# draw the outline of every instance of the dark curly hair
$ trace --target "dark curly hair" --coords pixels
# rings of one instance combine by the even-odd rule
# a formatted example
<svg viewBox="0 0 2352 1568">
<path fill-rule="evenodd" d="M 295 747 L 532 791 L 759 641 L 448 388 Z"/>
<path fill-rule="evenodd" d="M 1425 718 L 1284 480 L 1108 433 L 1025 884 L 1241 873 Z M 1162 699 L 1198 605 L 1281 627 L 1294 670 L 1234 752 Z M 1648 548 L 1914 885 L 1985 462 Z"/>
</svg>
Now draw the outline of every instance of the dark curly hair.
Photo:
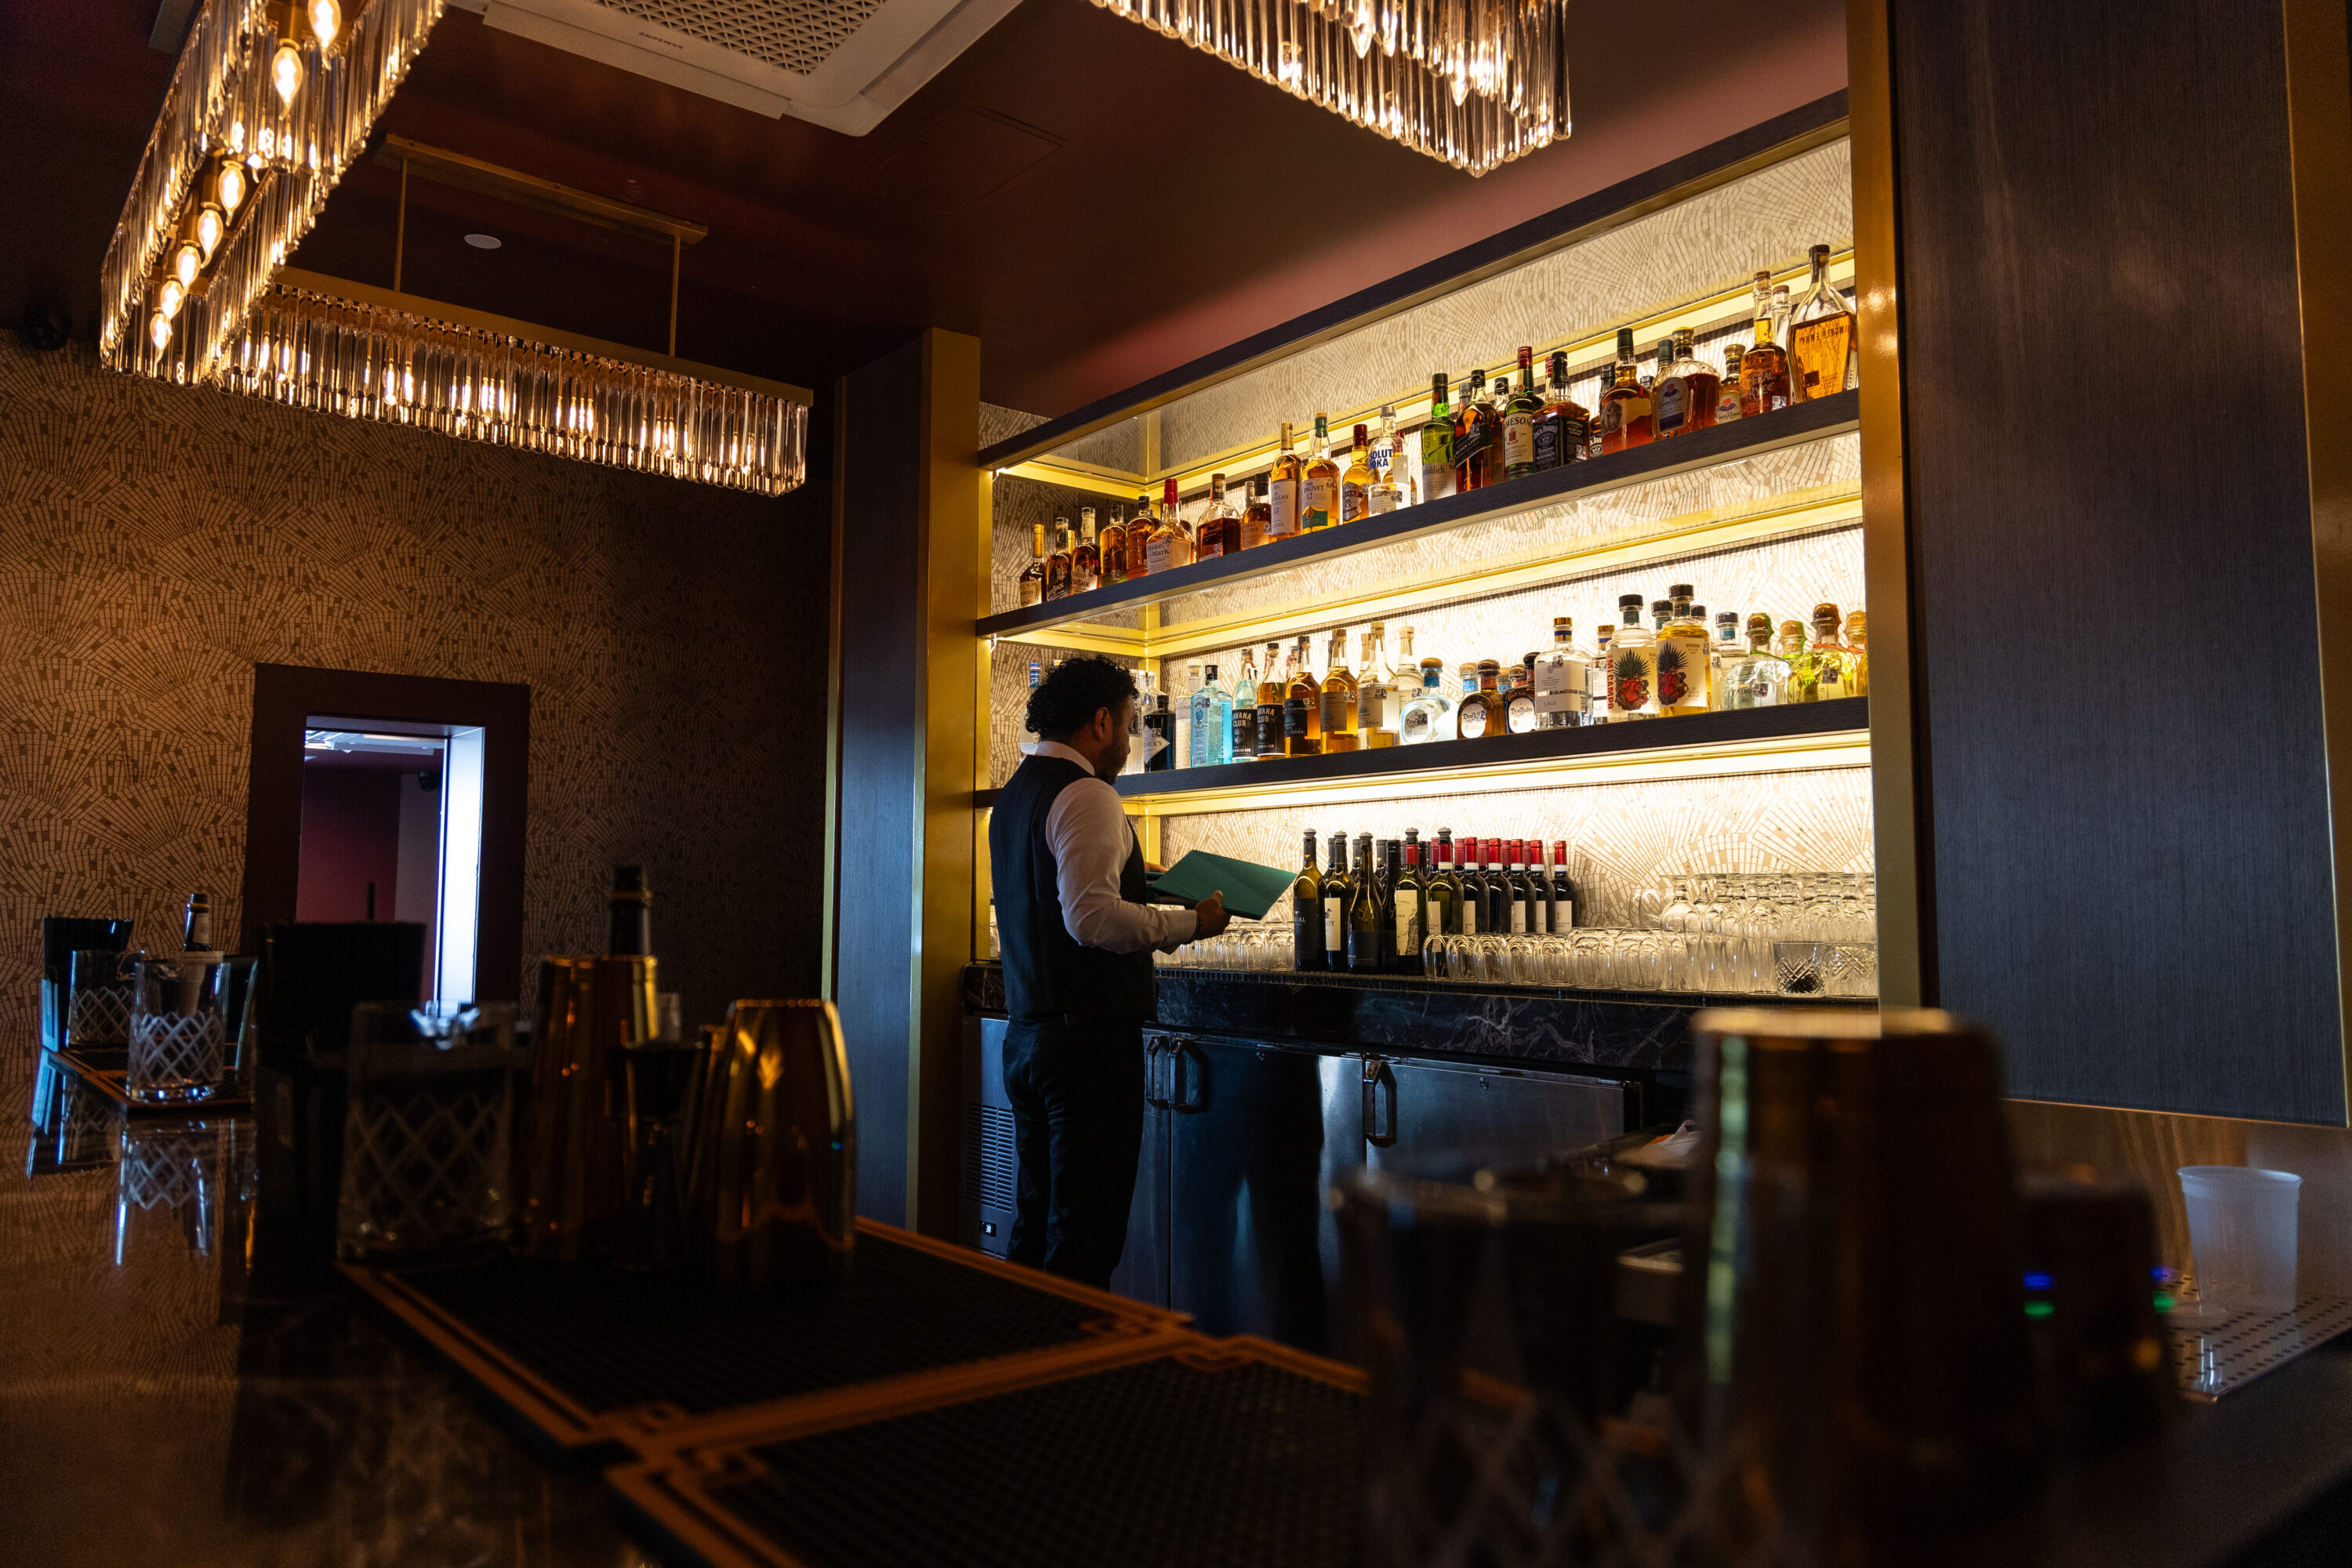
<svg viewBox="0 0 2352 1568">
<path fill-rule="evenodd" d="M 1089 725 L 1097 712 L 1107 709 L 1117 718 L 1126 701 L 1139 695 L 1131 671 L 1098 655 L 1072 658 L 1051 669 L 1028 699 L 1025 727 L 1044 740 L 1061 740 Z"/>
</svg>

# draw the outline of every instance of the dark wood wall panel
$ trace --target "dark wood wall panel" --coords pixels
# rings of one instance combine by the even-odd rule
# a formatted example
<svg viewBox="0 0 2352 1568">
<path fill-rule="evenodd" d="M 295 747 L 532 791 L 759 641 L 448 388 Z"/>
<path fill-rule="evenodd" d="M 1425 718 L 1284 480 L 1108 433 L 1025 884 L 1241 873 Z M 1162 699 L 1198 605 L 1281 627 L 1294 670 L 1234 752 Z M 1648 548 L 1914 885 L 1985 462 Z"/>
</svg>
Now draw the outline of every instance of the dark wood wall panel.
<svg viewBox="0 0 2352 1568">
<path fill-rule="evenodd" d="M 841 716 L 835 997 L 848 1051 L 858 1129 L 858 1209 L 888 1223 L 906 1224 L 909 1068 L 919 933 L 920 714 L 923 584 L 919 474 L 915 444 L 924 391 L 920 339 L 845 378 L 842 487 L 844 554 L 840 595 Z"/>
<path fill-rule="evenodd" d="M 2008 1043 L 2012 1091 L 2021 1096 L 2273 1119 L 2340 1122 L 2345 1110 L 2303 416 L 2280 8 L 2240 0 L 1892 0 L 1915 592 L 1933 858 L 1931 981 L 1943 1005 L 1996 1024 Z"/>
</svg>

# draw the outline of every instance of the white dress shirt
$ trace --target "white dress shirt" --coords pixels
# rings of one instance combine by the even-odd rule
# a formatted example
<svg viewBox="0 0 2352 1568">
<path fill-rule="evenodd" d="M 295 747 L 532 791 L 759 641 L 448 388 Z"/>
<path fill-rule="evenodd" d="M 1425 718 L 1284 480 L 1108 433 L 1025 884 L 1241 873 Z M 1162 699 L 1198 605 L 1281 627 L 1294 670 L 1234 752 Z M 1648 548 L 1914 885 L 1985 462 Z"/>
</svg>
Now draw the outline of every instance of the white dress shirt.
<svg viewBox="0 0 2352 1568">
<path fill-rule="evenodd" d="M 1080 944 L 1124 955 L 1154 947 L 1171 952 L 1198 935 L 1199 918 L 1192 909 L 1132 903 L 1119 896 L 1120 873 L 1137 841 L 1114 786 L 1094 775 L 1092 764 L 1077 751 L 1058 742 L 1040 741 L 1033 755 L 1067 760 L 1087 770 L 1087 776 L 1061 790 L 1049 810 L 1044 829 L 1056 866 L 1058 894 L 1067 931 Z"/>
</svg>

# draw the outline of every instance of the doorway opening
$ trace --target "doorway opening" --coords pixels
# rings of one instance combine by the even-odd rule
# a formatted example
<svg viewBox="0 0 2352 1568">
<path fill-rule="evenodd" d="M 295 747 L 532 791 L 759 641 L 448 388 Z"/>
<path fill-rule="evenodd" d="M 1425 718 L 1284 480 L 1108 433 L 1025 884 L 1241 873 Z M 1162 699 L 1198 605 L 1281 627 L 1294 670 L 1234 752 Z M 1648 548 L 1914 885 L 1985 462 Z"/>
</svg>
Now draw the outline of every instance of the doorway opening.
<svg viewBox="0 0 2352 1568">
<path fill-rule="evenodd" d="M 446 1003 L 477 998 L 483 837 L 485 732 L 481 726 L 360 720 L 314 713 L 305 718 L 296 918 L 307 921 L 401 921 L 425 926 L 424 994 Z"/>
</svg>

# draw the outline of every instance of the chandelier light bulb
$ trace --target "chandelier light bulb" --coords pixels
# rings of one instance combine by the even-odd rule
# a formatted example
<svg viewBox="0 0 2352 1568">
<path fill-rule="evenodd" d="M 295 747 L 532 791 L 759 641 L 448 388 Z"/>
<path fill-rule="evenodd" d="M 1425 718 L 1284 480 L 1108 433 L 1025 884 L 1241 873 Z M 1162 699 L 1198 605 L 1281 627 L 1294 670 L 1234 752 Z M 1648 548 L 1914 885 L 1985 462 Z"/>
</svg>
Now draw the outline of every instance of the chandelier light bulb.
<svg viewBox="0 0 2352 1568">
<path fill-rule="evenodd" d="M 193 286 L 201 271 L 202 257 L 196 246 L 191 242 L 184 242 L 173 254 L 173 277 L 184 289 Z"/>
<path fill-rule="evenodd" d="M 226 212 L 233 214 L 240 204 L 246 192 L 247 176 L 243 168 L 235 162 L 226 162 L 220 169 L 216 184 L 217 202 Z"/>
<path fill-rule="evenodd" d="M 168 346 L 173 330 L 171 321 L 159 310 L 151 318 L 149 328 L 150 340 L 155 349 L 160 352 Z"/>
<path fill-rule="evenodd" d="M 313 33 L 322 51 L 330 47 L 340 32 L 341 15 L 337 0 L 310 0 L 308 15 Z"/>
<path fill-rule="evenodd" d="M 160 287 L 157 300 L 159 312 L 167 321 L 174 319 L 184 297 L 185 290 L 176 278 L 166 278 Z"/>
<path fill-rule="evenodd" d="M 216 205 L 206 204 L 199 209 L 195 228 L 195 237 L 204 262 L 209 262 L 223 236 L 224 226 L 221 211 Z"/>
<path fill-rule="evenodd" d="M 279 42 L 272 58 L 270 70 L 272 85 L 282 102 L 289 106 L 302 85 L 303 67 L 299 52 L 290 39 Z"/>
</svg>

